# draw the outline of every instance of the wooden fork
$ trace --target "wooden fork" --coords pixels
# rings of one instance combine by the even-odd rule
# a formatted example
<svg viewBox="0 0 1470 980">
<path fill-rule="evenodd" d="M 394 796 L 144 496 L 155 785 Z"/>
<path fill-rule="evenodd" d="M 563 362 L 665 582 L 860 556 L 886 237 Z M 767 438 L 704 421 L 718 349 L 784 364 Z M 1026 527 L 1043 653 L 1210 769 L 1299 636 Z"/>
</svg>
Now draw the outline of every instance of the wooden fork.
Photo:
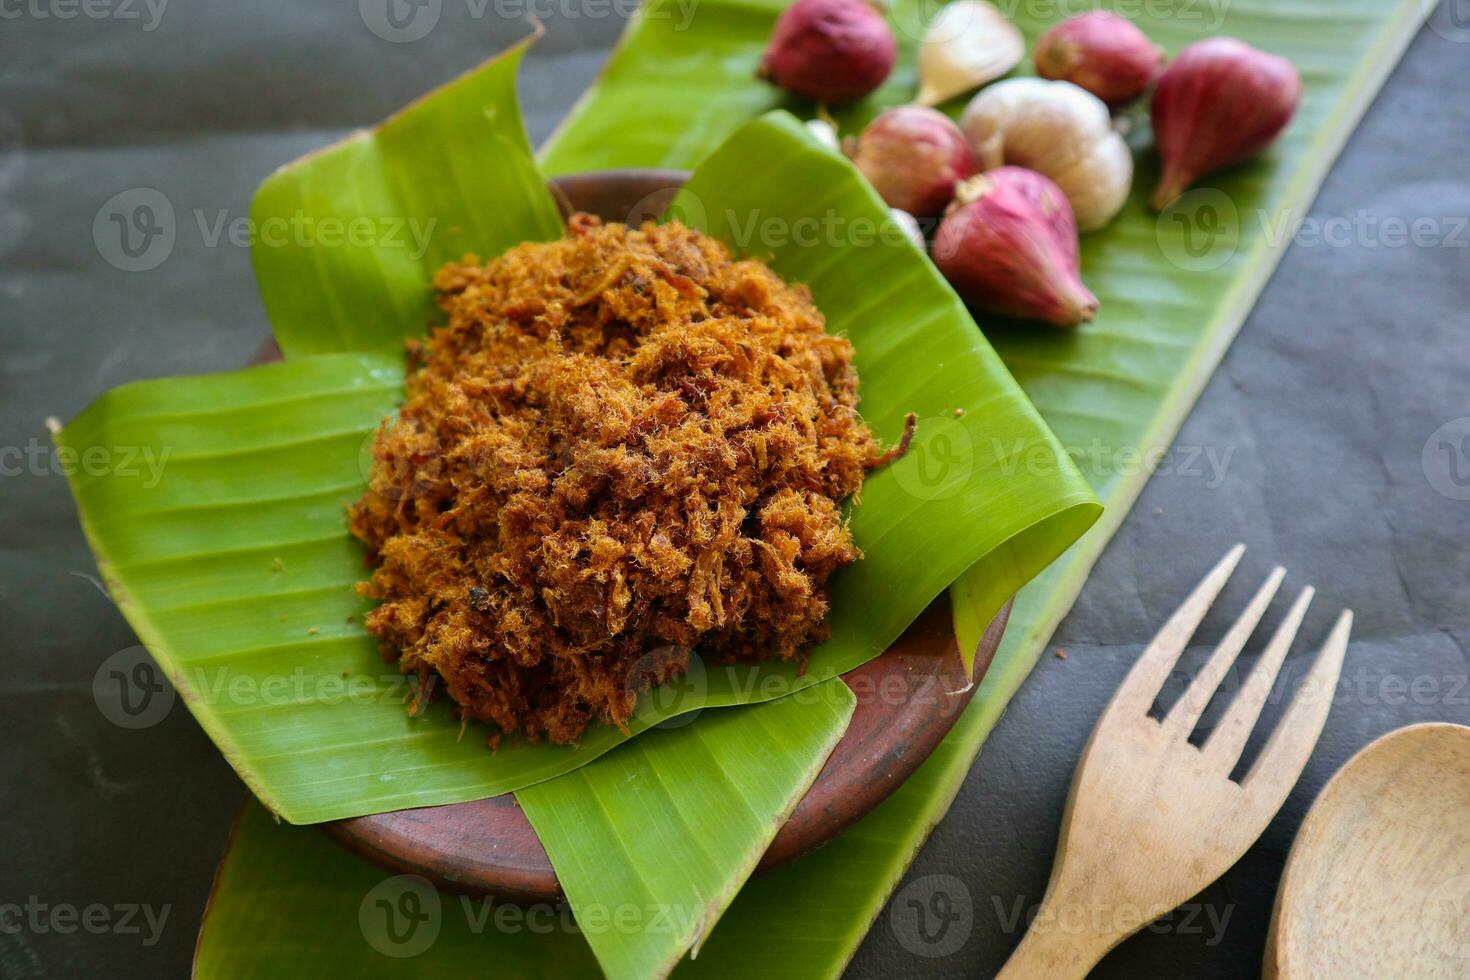
<svg viewBox="0 0 1470 980">
<path fill-rule="evenodd" d="M 1302 591 L 1223 718 L 1200 748 L 1187 740 L 1211 698 L 1270 603 L 1286 572 L 1276 567 L 1181 698 L 1160 722 L 1146 714 L 1189 640 L 1238 563 L 1245 546 L 1237 544 L 1204 579 L 1144 651 L 1105 710 L 1084 749 L 1069 793 L 1055 863 L 1041 909 L 997 980 L 1081 978 L 1120 941 L 1193 896 L 1232 866 L 1259 837 L 1298 779 L 1321 733 L 1339 676 L 1351 626 L 1352 612 L 1344 610 L 1282 721 L 1241 783 L 1229 780 L 1313 595 L 1310 586 Z"/>
</svg>

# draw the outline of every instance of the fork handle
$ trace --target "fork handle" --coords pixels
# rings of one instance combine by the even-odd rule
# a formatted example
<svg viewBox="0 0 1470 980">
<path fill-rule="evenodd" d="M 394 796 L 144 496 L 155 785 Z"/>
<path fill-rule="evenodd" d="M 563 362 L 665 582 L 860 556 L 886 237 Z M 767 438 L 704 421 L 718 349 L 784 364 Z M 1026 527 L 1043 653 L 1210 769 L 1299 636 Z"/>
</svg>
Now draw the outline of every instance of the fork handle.
<svg viewBox="0 0 1470 980">
<path fill-rule="evenodd" d="M 1086 906 L 1063 902 L 1059 910 L 1053 903 L 1045 901 L 1021 942 L 998 975 L 995 980 L 1082 980 L 1103 956 L 1124 937 L 1085 913 L 1077 921 L 1060 913 L 1070 909 L 1086 912 Z"/>
</svg>

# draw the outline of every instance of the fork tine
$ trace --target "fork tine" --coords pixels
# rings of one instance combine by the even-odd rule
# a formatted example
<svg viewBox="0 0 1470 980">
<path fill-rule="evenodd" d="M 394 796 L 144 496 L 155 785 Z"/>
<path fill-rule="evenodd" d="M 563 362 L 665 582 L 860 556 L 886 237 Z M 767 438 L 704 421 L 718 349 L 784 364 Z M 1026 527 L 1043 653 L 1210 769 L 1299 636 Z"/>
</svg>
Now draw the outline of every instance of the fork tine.
<svg viewBox="0 0 1470 980">
<path fill-rule="evenodd" d="M 1287 710 L 1286 714 L 1242 782 L 1242 787 L 1263 805 L 1278 808 L 1297 781 L 1317 742 L 1332 704 L 1332 695 L 1341 671 L 1353 619 L 1351 610 L 1343 610 L 1315 663 Z"/>
<path fill-rule="evenodd" d="M 1283 663 L 1314 594 L 1313 588 L 1309 586 L 1302 590 L 1286 617 L 1277 628 L 1258 662 L 1220 722 L 1201 748 L 1206 756 L 1228 771 L 1234 768 L 1268 698 Z"/>
<path fill-rule="evenodd" d="M 1246 609 L 1228 631 L 1203 668 L 1190 684 L 1183 696 L 1172 706 L 1163 722 L 1165 729 L 1179 737 L 1187 737 L 1194 728 L 1221 683 L 1269 606 L 1285 575 L 1285 569 L 1278 565 L 1257 592 Z"/>
<path fill-rule="evenodd" d="M 1236 544 L 1201 581 L 1187 599 L 1174 613 L 1140 656 L 1114 697 L 1106 713 L 1126 711 L 1142 714 L 1147 712 L 1197 627 L 1236 567 L 1245 549 L 1245 544 Z"/>
</svg>

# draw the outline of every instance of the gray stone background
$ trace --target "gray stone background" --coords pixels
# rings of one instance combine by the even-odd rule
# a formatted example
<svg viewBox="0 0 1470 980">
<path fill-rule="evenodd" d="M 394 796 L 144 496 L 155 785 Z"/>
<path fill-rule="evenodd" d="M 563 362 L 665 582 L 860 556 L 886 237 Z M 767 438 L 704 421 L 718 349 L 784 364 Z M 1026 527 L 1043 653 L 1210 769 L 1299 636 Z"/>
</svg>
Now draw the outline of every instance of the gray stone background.
<svg viewBox="0 0 1470 980">
<path fill-rule="evenodd" d="M 184 976 L 215 863 L 245 790 L 181 705 L 150 729 L 120 730 L 100 713 L 90 690 L 99 663 L 137 640 L 99 587 L 63 478 L 50 471 L 44 417 L 70 418 L 103 390 L 132 379 L 236 368 L 268 332 L 245 248 L 210 240 L 198 224 L 245 216 L 253 188 L 277 165 L 386 113 L 521 36 L 520 25 L 497 15 L 528 4 L 445 0 L 438 28 L 414 44 L 385 44 L 350 3 L 100 0 L 6 0 L 0 4 L 0 495 L 0 663 L 0 901 L 169 907 L 159 936 L 0 930 L 0 977 Z M 1020 936 L 1015 916 L 1041 899 L 1073 763 L 1097 714 L 1145 641 L 1199 575 L 1236 539 L 1252 547 L 1186 666 L 1194 667 L 1273 562 L 1289 567 L 1288 589 L 1312 582 L 1320 591 L 1284 680 L 1298 679 L 1337 608 L 1351 606 L 1359 616 L 1336 708 L 1304 779 L 1258 846 L 1197 901 L 1200 908 L 1130 940 L 1096 970 L 1096 977 L 1257 977 L 1275 884 L 1304 809 L 1329 775 L 1373 736 L 1426 719 L 1470 722 L 1470 242 L 1470 99 L 1470 2 L 1436 9 L 1335 167 L 1310 215 L 1336 233 L 1292 248 L 1176 442 L 1215 456 L 1220 468 L 1153 478 L 1053 641 L 1068 657 L 1046 656 L 1002 721 L 952 809 L 904 883 L 919 892 L 961 881 L 973 907 L 969 940 L 954 954 L 931 959 L 881 916 L 851 966 L 851 977 L 973 977 L 993 974 Z M 624 22 L 570 0 L 537 0 L 549 31 L 524 64 L 522 93 L 532 137 L 542 140 L 596 73 Z M 161 266 L 132 274 L 114 267 L 93 241 L 93 219 L 112 195 L 142 186 L 161 190 L 178 214 L 175 247 Z M 1382 231 L 1386 218 L 1428 219 L 1431 241 L 1405 245 Z"/>
</svg>

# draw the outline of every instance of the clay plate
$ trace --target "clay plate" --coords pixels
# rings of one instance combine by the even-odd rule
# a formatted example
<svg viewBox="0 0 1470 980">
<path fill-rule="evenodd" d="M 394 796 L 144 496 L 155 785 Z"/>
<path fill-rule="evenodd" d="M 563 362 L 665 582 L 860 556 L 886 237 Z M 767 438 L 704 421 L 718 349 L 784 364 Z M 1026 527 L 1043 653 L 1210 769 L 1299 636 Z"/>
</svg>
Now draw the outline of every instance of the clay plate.
<svg viewBox="0 0 1470 980">
<path fill-rule="evenodd" d="M 952 727 L 990 665 L 1010 614 L 1009 602 L 989 626 L 976 652 L 974 683 L 966 678 L 953 631 L 948 595 L 941 595 L 887 652 L 841 677 L 858 698 L 851 723 L 806 796 L 799 802 L 761 860 L 757 870 L 769 870 L 806 853 L 836 836 L 880 803 L 920 766 Z M 497 797 L 451 805 L 401 810 L 321 824 L 323 832 L 357 854 L 396 873 L 419 873 L 447 891 L 527 902 L 555 901 L 562 892 L 544 849 L 511 793 Z M 550 186 L 564 212 L 587 211 L 613 221 L 641 221 L 659 216 L 687 175 L 681 171 L 629 170 L 573 175 L 553 180 Z M 262 347 L 255 361 L 279 360 L 281 353 L 272 340 Z"/>
</svg>

